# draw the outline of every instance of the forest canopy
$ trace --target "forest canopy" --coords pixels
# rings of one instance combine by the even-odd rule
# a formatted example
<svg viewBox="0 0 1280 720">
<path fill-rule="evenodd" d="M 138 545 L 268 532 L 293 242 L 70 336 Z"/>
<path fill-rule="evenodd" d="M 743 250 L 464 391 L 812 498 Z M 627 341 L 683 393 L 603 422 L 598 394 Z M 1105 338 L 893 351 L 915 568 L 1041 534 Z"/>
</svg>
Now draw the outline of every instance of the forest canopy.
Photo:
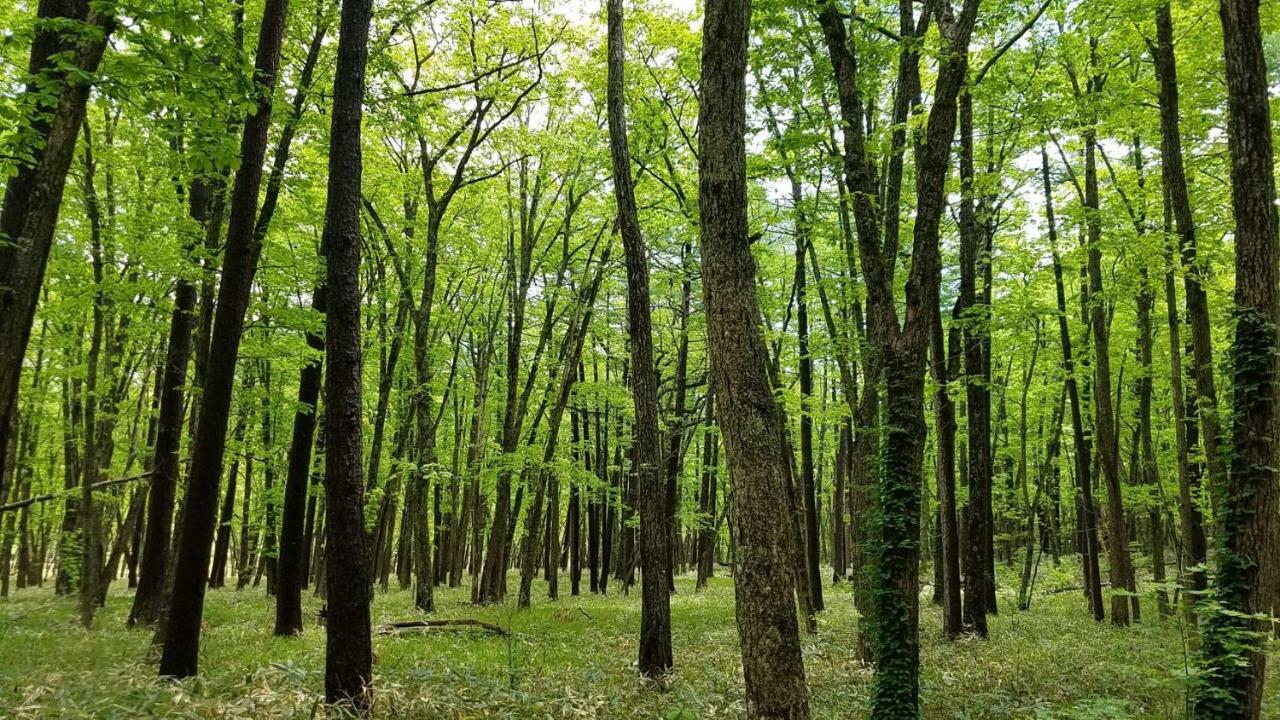
<svg viewBox="0 0 1280 720">
<path fill-rule="evenodd" d="M 16 0 L 0 8 L 0 716 L 287 716 L 310 713 L 427 717 L 1266 718 L 1280 713 L 1274 662 L 1280 605 L 1280 255 L 1275 140 L 1280 133 L 1280 4 L 1255 0 L 756 0 Z"/>
</svg>

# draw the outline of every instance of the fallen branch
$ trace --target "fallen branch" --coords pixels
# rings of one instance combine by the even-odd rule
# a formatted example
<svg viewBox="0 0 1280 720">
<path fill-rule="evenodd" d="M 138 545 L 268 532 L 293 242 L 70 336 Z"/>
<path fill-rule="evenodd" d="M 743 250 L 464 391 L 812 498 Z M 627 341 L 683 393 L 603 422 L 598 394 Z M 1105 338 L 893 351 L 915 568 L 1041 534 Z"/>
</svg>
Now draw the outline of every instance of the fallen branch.
<svg viewBox="0 0 1280 720">
<path fill-rule="evenodd" d="M 509 635 L 508 631 L 497 625 L 474 619 L 467 619 L 435 619 L 408 621 L 388 623 L 378 626 L 377 631 L 378 635 L 394 634 L 404 630 L 427 629 L 449 627 L 475 627 L 502 636 Z"/>
</svg>

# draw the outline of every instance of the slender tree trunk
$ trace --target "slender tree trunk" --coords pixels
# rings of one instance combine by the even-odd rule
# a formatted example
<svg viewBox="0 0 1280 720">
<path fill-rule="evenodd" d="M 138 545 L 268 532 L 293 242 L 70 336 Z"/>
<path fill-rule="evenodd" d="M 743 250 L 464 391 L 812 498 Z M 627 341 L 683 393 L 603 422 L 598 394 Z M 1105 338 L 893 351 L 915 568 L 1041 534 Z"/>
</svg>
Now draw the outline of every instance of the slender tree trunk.
<svg viewBox="0 0 1280 720">
<path fill-rule="evenodd" d="M 593 307 L 611 251 L 611 245 L 606 245 L 592 280 L 581 289 L 578 296 L 577 312 L 566 331 L 558 375 L 558 386 L 547 422 L 541 466 L 532 471 L 533 497 L 525 517 L 525 545 L 520 560 L 520 583 L 517 606 L 522 609 L 530 607 L 532 582 L 536 572 L 536 566 L 544 548 L 541 542 L 546 520 L 543 515 L 549 490 L 553 487 L 558 494 L 558 485 L 553 483 L 551 463 L 554 459 L 561 424 L 577 374 L 577 366 L 593 312 Z M 551 529 L 551 534 L 557 538 L 558 524 L 558 519 Z M 512 517 L 518 516 L 518 510 L 511 513 Z"/>
<path fill-rule="evenodd" d="M 244 490 L 242 494 L 240 519 L 239 550 L 236 566 L 237 570 L 237 590 L 242 589 L 248 584 L 251 569 L 250 562 L 252 555 L 252 542 L 253 534 L 251 518 L 251 500 L 253 473 L 253 456 L 251 452 L 246 458 L 244 464 Z"/>
<path fill-rule="evenodd" d="M 624 244 L 627 275 L 627 314 L 632 366 L 631 389 L 635 407 L 634 460 L 640 492 L 640 529 L 642 573 L 642 609 L 638 668 L 643 676 L 661 677 L 673 668 L 669 592 L 675 472 L 678 468 L 679 436 L 674 440 L 677 462 L 668 461 L 668 488 L 662 488 L 659 452 L 657 378 L 653 356 L 648 259 L 646 244 L 639 225 L 630 164 L 625 108 L 623 7 L 621 0 L 608 0 L 608 120 L 615 200 L 618 208 L 617 224 Z M 677 413 L 683 414 L 683 387 L 678 387 Z"/>
<path fill-rule="evenodd" d="M 1121 484 L 1121 473 L 1117 441 L 1117 426 L 1112 402 L 1109 331 L 1102 280 L 1101 233 L 1096 165 L 1096 141 L 1093 130 L 1085 131 L 1085 205 L 1087 209 L 1087 269 L 1090 300 L 1089 317 L 1094 342 L 1094 381 L 1095 429 L 1100 464 L 1107 491 L 1107 510 L 1109 549 L 1109 578 L 1113 592 L 1111 599 L 1112 623 L 1116 625 L 1128 625 L 1132 614 L 1137 617 L 1139 605 L 1130 550 Z"/>
<path fill-rule="evenodd" d="M 964 510 L 966 521 L 965 550 L 964 621 L 979 637 L 987 634 L 986 615 L 995 610 L 987 604 L 989 586 L 995 584 L 991 570 L 994 558 L 990 554 L 994 532 L 992 512 L 993 468 L 991 429 L 991 371 L 986 355 L 988 311 L 978 299 L 986 295 L 977 291 L 977 275 L 988 259 L 980 257 L 978 222 L 974 206 L 973 113 L 971 93 L 965 91 L 960 98 L 960 128 L 961 148 L 959 166 L 962 185 L 962 195 L 960 207 L 961 263 L 960 295 L 956 305 L 956 320 L 962 324 L 966 400 L 969 501 Z"/>
<path fill-rule="evenodd" d="M 1084 414 L 1077 380 L 1067 313 L 1062 265 L 1057 248 L 1057 233 L 1047 152 L 1043 146 L 1041 150 L 1043 188 L 1045 200 L 1048 235 L 1053 262 L 1059 331 L 1068 396 L 1071 406 L 1074 449 L 1074 470 L 1081 491 L 1078 508 L 1081 528 L 1084 583 L 1091 611 L 1096 622 L 1105 619 L 1098 558 L 1099 550 L 1095 507 L 1092 494 L 1091 464 L 1091 444 L 1084 426 Z"/>
<path fill-rule="evenodd" d="M 245 120 L 241 149 L 241 163 L 236 173 L 220 288 L 212 335 L 208 371 L 200 407 L 200 416 L 192 446 L 192 465 L 179 539 L 179 548 L 160 670 L 162 676 L 186 677 L 196 674 L 208 563 L 217 509 L 218 487 L 226 441 L 226 433 L 236 362 L 248 302 L 261 244 L 255 240 L 253 230 L 272 104 L 287 11 L 287 0 L 268 0 L 264 10 L 255 65 L 255 79 L 259 94 L 256 112 Z"/>
<path fill-rule="evenodd" d="M 718 536 L 716 497 L 718 478 L 719 448 L 718 443 L 719 434 L 715 421 L 714 409 L 715 405 L 713 388 L 708 388 L 706 403 L 706 415 L 704 421 L 704 433 L 702 463 L 702 479 L 699 508 L 703 517 L 697 540 L 697 573 L 696 588 L 703 588 L 714 573 L 714 557 Z"/>
<path fill-rule="evenodd" d="M 233 458 L 228 475 L 228 483 L 219 519 L 209 583 L 210 588 L 220 588 L 225 586 L 226 568 L 229 552 L 240 463 L 238 458 Z M 241 434 L 243 426 L 238 426 L 235 434 L 238 438 Z"/>
<path fill-rule="evenodd" d="M 298 408 L 295 412 L 284 493 L 276 590 L 276 613 L 274 635 L 281 636 L 300 634 L 303 630 L 301 594 L 307 575 L 304 529 L 307 507 L 307 493 L 311 470 L 311 456 L 317 421 L 318 401 L 323 371 L 320 359 L 311 359 L 302 368 L 299 381 Z M 314 291 L 312 308 L 323 314 L 327 309 L 327 288 L 322 284 Z M 308 331 L 305 341 L 313 351 L 324 351 L 325 339 Z"/>
<path fill-rule="evenodd" d="M 958 637 L 964 630 L 962 612 L 960 546 L 956 504 L 955 455 L 956 423 L 954 405 L 948 392 L 949 371 L 943 339 L 941 316 L 940 311 L 934 315 L 931 331 L 932 372 L 937 386 L 934 397 L 939 527 L 942 567 L 942 584 L 943 632 L 949 638 Z M 959 337 L 959 330 L 953 326 L 952 334 Z"/>
<path fill-rule="evenodd" d="M 795 253 L 795 295 L 797 307 L 797 332 L 800 396 L 801 400 L 800 419 L 800 488 L 804 510 L 804 548 L 810 603 L 813 611 L 820 611 L 824 608 L 820 562 L 819 508 L 816 495 L 813 438 L 813 362 L 809 348 L 809 333 L 806 260 L 808 239 L 808 230 L 806 222 L 804 229 L 798 228 Z"/>
<path fill-rule="evenodd" d="M 1184 286 L 1187 294 L 1187 313 L 1192 319 L 1192 355 L 1195 360 L 1194 378 L 1198 393 L 1210 406 L 1197 411 L 1207 439 L 1212 435 L 1214 442 L 1205 442 L 1205 456 L 1216 459 L 1217 418 L 1213 368 L 1213 355 L 1206 294 L 1200 282 L 1202 271 L 1198 265 L 1194 219 L 1188 193 L 1182 150 L 1177 72 L 1174 48 L 1174 33 L 1170 5 L 1164 2 L 1156 10 L 1157 38 L 1152 50 L 1160 86 L 1161 165 L 1164 191 L 1177 231 L 1178 254 L 1186 265 Z M 1190 459 L 1199 444 L 1194 418 L 1189 418 L 1183 381 L 1181 326 L 1176 299 L 1174 253 L 1170 250 L 1165 279 L 1165 291 L 1170 336 L 1171 391 L 1178 446 L 1180 524 L 1182 533 L 1183 565 L 1189 569 L 1185 582 L 1188 592 L 1184 615 L 1188 622 L 1196 623 L 1194 604 L 1207 586 L 1206 573 L 1202 570 L 1208 559 L 1208 544 L 1199 499 L 1203 465 Z M 1192 407 L 1201 407 L 1198 399 Z"/>
</svg>

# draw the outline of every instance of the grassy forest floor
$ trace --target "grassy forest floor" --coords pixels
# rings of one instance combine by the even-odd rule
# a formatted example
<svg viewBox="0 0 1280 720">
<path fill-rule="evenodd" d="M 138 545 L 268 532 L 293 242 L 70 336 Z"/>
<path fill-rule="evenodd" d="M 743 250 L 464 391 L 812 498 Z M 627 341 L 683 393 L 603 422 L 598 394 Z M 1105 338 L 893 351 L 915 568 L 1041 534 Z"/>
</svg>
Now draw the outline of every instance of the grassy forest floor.
<svg viewBox="0 0 1280 720">
<path fill-rule="evenodd" d="M 545 584 L 536 584 L 534 609 L 517 613 L 510 606 L 472 607 L 466 590 L 437 590 L 438 618 L 476 618 L 514 630 L 507 638 L 474 629 L 453 628 L 375 637 L 376 716 L 400 718 L 733 718 L 742 715 L 742 694 L 731 581 L 717 577 L 706 591 L 694 592 L 692 577 L 683 577 L 672 600 L 676 672 L 664 693 L 645 685 L 635 674 L 639 594 L 569 597 L 565 580 L 559 602 L 545 601 Z M 314 623 L 321 601 L 306 593 L 306 634 L 289 640 L 271 637 L 273 602 L 259 589 L 210 591 L 207 599 L 200 678 L 180 683 L 159 681 L 147 654 L 151 632 L 125 629 L 131 591 L 113 592 L 93 631 L 78 627 L 73 599 L 55 599 L 48 588 L 22 591 L 0 603 L 0 718 L 131 718 L 142 717 L 261 718 L 318 717 L 323 686 L 324 630 Z M 1015 611 L 1016 579 L 1010 569 L 1001 579 L 1002 612 L 991 620 L 991 639 L 945 642 L 937 609 L 926 603 L 922 620 L 924 717 L 932 718 L 1182 718 L 1186 690 L 1182 626 L 1175 619 L 1156 620 L 1154 602 L 1144 603 L 1145 623 L 1123 630 L 1089 620 L 1073 566 L 1058 569 L 1043 568 L 1030 612 Z M 857 620 L 847 588 L 828 589 L 819 635 L 804 637 L 803 644 L 815 718 L 866 717 L 871 670 L 854 660 Z M 417 619 L 409 592 L 378 593 L 373 610 L 375 623 Z M 1270 672 L 1266 716 L 1280 718 L 1280 682 Z"/>
</svg>

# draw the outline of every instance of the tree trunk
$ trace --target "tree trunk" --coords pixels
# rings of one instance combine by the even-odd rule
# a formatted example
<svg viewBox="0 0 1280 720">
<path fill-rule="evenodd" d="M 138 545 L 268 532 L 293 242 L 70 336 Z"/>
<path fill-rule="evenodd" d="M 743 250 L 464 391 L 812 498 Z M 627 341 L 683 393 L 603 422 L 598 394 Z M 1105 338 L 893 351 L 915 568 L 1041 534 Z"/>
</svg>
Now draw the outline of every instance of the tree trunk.
<svg viewBox="0 0 1280 720">
<path fill-rule="evenodd" d="M 300 373 L 297 408 L 294 417 L 283 502 L 276 590 L 276 612 L 274 634 L 280 636 L 300 634 L 303 630 L 301 594 L 307 575 L 304 529 L 306 517 L 308 484 L 310 479 L 312 448 L 316 430 L 318 407 L 317 403 L 323 374 L 321 359 L 308 359 Z M 322 284 L 313 291 L 312 309 L 323 314 L 327 309 L 327 287 Z M 305 341 L 313 351 L 324 351 L 325 339 L 308 331 Z"/>
<path fill-rule="evenodd" d="M 961 262 L 960 296 L 957 302 L 955 319 L 962 324 L 966 403 L 969 500 L 964 510 L 967 531 L 965 537 L 964 621 L 979 637 L 987 634 L 987 615 L 995 610 L 987 604 L 988 588 L 995 582 L 991 570 L 994 559 L 991 554 L 994 526 L 992 513 L 993 469 L 991 429 L 991 371 L 986 352 L 988 311 L 978 300 L 987 293 L 977 291 L 977 275 L 989 259 L 980 256 L 978 223 L 974 206 L 973 111 L 971 93 L 965 92 L 960 99 L 960 128 L 961 148 L 959 165 L 962 187 L 960 210 Z"/>
<path fill-rule="evenodd" d="M 1277 539 L 1280 535 L 1280 495 L 1276 474 L 1280 458 L 1280 439 L 1276 432 L 1280 403 L 1280 366 L 1275 352 L 1280 339 L 1280 253 L 1268 85 L 1258 0 L 1223 0 L 1219 7 L 1224 39 L 1229 116 L 1228 141 L 1232 163 L 1232 203 L 1235 219 L 1235 336 L 1232 349 L 1234 415 L 1233 420 L 1233 451 L 1223 501 L 1222 543 L 1218 558 L 1215 599 L 1223 606 L 1205 622 L 1203 652 L 1208 665 L 1207 690 L 1196 699 L 1196 718 L 1260 718 L 1266 663 L 1266 626 L 1256 618 L 1272 611 L 1278 587 Z"/>
<path fill-rule="evenodd" d="M 210 588 L 220 588 L 225 586 L 226 569 L 229 553 L 238 477 L 240 464 L 238 458 L 233 458 L 228 475 L 228 483 L 219 519 L 209 583 Z M 242 431 L 238 425 L 236 434 L 238 438 Z"/>
<path fill-rule="evenodd" d="M 1041 151 L 1043 187 L 1049 240 L 1054 270 L 1058 323 L 1067 391 L 1071 406 L 1074 449 L 1074 465 L 1076 478 L 1080 488 L 1078 511 L 1080 534 L 1083 538 L 1082 548 L 1084 583 L 1091 611 L 1096 622 L 1105 619 L 1098 558 L 1099 549 L 1095 507 L 1092 494 L 1091 461 L 1091 444 L 1084 426 L 1084 416 L 1072 353 L 1072 344 L 1068 322 L 1062 264 L 1057 249 L 1057 232 L 1050 178 L 1047 150 L 1042 146 Z"/>
<path fill-rule="evenodd" d="M 733 490 L 733 530 L 735 537 L 735 604 L 749 718 L 808 718 L 810 714 L 790 572 L 792 552 L 785 516 L 777 511 L 787 506 L 787 459 L 784 454 L 783 425 L 769 380 L 767 351 L 757 322 L 760 315 L 756 293 L 755 266 L 748 240 L 745 149 L 746 97 L 745 81 L 751 8 L 745 0 L 707 0 L 703 25 L 702 78 L 699 119 L 699 202 L 701 254 L 712 378 Z"/>
<path fill-rule="evenodd" d="M 624 244 L 627 276 L 627 322 L 631 353 L 631 387 L 635 408 L 633 459 L 640 491 L 640 548 L 642 568 L 642 608 L 639 650 L 639 671 L 644 676 L 657 678 L 666 675 L 673 667 L 669 589 L 671 570 L 675 475 L 678 469 L 679 435 L 673 440 L 676 463 L 668 459 L 668 488 L 663 489 L 659 450 L 657 380 L 654 362 L 651 323 L 648 254 L 638 220 L 628 145 L 624 91 L 625 50 L 622 0 L 608 0 L 608 121 L 615 197 L 618 212 L 617 223 Z M 683 386 L 677 387 L 677 414 L 683 414 Z"/>
<path fill-rule="evenodd" d="M 334 84 L 325 229 L 322 243 L 327 259 L 327 286 L 333 302 L 327 309 L 325 401 L 326 421 L 326 596 L 327 600 L 325 690 L 326 702 L 350 706 L 361 715 L 372 705 L 372 663 L 369 568 L 364 527 L 364 482 L 362 476 L 362 374 L 360 266 L 361 256 L 360 208 L 362 167 L 361 158 L 361 131 L 371 0 L 343 0 Z"/>
<path fill-rule="evenodd" d="M 85 0 L 46 0 L 38 6 L 40 24 L 33 40 L 28 67 L 29 79 L 23 95 L 31 99 L 20 106 L 32 108 L 24 123 L 34 142 L 32 148 L 17 151 L 28 156 L 29 162 L 19 163 L 14 174 L 6 183 L 3 203 L 0 212 L 0 286 L 0 370 L 0 467 L 4 467 L 11 429 L 10 417 L 15 411 L 22 367 L 55 231 L 68 172 L 86 112 L 85 107 L 93 80 L 115 23 L 113 2 L 91 8 Z"/>
<path fill-rule="evenodd" d="M 254 219 L 271 116 L 272 96 L 278 69 L 287 8 L 286 0 L 269 0 L 264 8 L 255 64 L 255 77 L 259 95 L 256 112 L 245 120 L 241 149 L 241 163 L 236 172 L 221 281 L 212 334 L 208 371 L 200 407 L 200 416 L 192 446 L 192 463 L 179 540 L 179 548 L 160 670 L 162 676 L 187 677 L 196 674 L 206 578 L 217 509 L 219 477 L 221 473 L 236 362 L 250 293 L 261 245 L 254 237 Z"/>
<path fill-rule="evenodd" d="M 813 362 L 809 349 L 809 335 L 806 254 L 809 240 L 807 222 L 797 228 L 795 256 L 795 296 L 797 308 L 797 332 L 800 396 L 800 487 L 804 511 L 804 548 L 807 580 L 811 607 L 815 612 L 824 609 L 820 556 L 819 509 L 816 496 L 813 439 Z M 793 198 L 799 199 L 798 193 L 793 190 Z"/>
<path fill-rule="evenodd" d="M 1187 313 L 1192 319 L 1192 354 L 1195 361 L 1194 378 L 1198 394 L 1210 405 L 1204 411 L 1197 410 L 1207 441 L 1211 434 L 1215 442 L 1206 442 L 1204 449 L 1206 458 L 1217 458 L 1216 443 L 1218 424 L 1207 296 L 1200 282 L 1201 270 L 1197 265 L 1195 225 L 1188 193 L 1182 150 L 1177 72 L 1174 50 L 1174 31 L 1169 3 L 1163 3 L 1156 10 L 1157 40 L 1151 49 L 1160 86 L 1161 165 L 1164 191 L 1176 227 L 1179 256 L 1186 265 L 1184 285 L 1187 295 Z M 1183 381 L 1181 322 L 1178 316 L 1174 278 L 1174 253 L 1170 250 L 1166 266 L 1165 291 L 1170 335 L 1171 391 L 1178 446 L 1179 502 L 1182 537 L 1183 565 L 1189 569 L 1185 582 L 1188 592 L 1184 615 L 1188 622 L 1196 623 L 1194 604 L 1207 586 L 1207 577 L 1203 569 L 1208 557 L 1206 532 L 1199 499 L 1203 465 L 1190 459 L 1199 443 L 1197 429 L 1189 417 Z M 1198 399 L 1192 406 L 1201 407 Z"/>
<path fill-rule="evenodd" d="M 934 396 L 939 527 L 942 567 L 942 584 L 943 632 L 949 638 L 958 637 L 964 630 L 961 597 L 961 580 L 960 545 L 956 505 L 955 452 L 956 419 L 954 405 L 948 392 L 949 370 L 943 338 L 941 315 L 938 311 L 934 316 L 931 331 L 932 374 L 938 386 Z M 953 325 L 951 334 L 958 338 L 960 331 Z"/>
<path fill-rule="evenodd" d="M 1085 192 L 1088 284 L 1090 297 L 1089 314 L 1094 346 L 1094 381 L 1095 429 L 1099 459 L 1107 491 L 1107 510 L 1109 549 L 1109 578 L 1113 593 L 1111 600 L 1112 623 L 1119 626 L 1129 625 L 1131 613 L 1138 619 L 1139 607 L 1128 536 L 1121 484 L 1121 473 L 1117 441 L 1117 427 L 1112 400 L 1109 341 L 1110 337 L 1103 288 L 1101 248 L 1101 224 L 1096 166 L 1096 139 L 1092 128 L 1085 131 Z"/>
</svg>

